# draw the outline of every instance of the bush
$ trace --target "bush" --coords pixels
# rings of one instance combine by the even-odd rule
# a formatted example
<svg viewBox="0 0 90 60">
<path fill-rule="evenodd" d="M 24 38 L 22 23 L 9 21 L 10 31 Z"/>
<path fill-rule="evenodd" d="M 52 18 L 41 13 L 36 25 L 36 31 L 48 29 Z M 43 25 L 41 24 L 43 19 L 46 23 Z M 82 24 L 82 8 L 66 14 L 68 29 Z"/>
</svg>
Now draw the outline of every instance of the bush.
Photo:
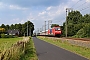
<svg viewBox="0 0 90 60">
<path fill-rule="evenodd" d="M 85 27 L 84 27 L 78 31 L 76 35 L 73 37 L 80 38 L 86 38 L 84 37 L 89 38 L 90 36 L 90 24 L 86 24 Z"/>
<path fill-rule="evenodd" d="M 8 35 L 9 38 L 14 38 L 13 35 Z"/>
<path fill-rule="evenodd" d="M 5 34 L 1 34 L 1 38 L 5 38 L 6 37 Z"/>
<path fill-rule="evenodd" d="M 17 36 L 10 35 L 6 35 L 3 33 L 2 35 L 1 33 L 1 38 L 16 38 Z"/>
</svg>

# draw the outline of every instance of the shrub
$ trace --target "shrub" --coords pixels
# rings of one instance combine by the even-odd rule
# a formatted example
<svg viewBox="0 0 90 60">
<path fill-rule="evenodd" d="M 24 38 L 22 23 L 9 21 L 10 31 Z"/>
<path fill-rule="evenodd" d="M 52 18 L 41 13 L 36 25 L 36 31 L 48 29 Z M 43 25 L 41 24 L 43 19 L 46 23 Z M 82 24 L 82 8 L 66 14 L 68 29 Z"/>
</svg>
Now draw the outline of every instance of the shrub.
<svg viewBox="0 0 90 60">
<path fill-rule="evenodd" d="M 13 35 L 9 35 L 9 38 L 14 38 Z"/>
<path fill-rule="evenodd" d="M 5 38 L 6 37 L 4 33 L 2 35 L 1 33 L 1 38 Z"/>
<path fill-rule="evenodd" d="M 85 38 L 86 36 L 86 38 L 90 37 L 90 24 L 86 24 L 85 27 L 84 27 L 78 31 L 76 35 L 73 37 L 80 38 Z"/>
<path fill-rule="evenodd" d="M 17 38 L 17 36 L 10 35 L 6 35 L 3 33 L 2 35 L 1 33 L 1 38 Z"/>
</svg>

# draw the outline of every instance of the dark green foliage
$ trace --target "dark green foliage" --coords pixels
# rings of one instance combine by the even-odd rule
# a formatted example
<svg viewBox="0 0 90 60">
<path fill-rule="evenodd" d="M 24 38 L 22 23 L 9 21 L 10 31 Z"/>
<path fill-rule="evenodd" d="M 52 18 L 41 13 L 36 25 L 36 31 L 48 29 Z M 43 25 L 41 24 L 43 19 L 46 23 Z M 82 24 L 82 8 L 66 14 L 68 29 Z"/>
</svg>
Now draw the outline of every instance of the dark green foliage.
<svg viewBox="0 0 90 60">
<path fill-rule="evenodd" d="M 5 28 L 5 25 L 3 24 L 2 23 L 1 28 Z"/>
<path fill-rule="evenodd" d="M 30 40 L 25 46 L 25 53 L 22 55 L 21 56 L 20 60 L 38 60 L 36 54 L 36 50 L 34 46 L 33 41 L 31 37 L 29 37 L 30 39 L 28 40 Z"/>
<path fill-rule="evenodd" d="M 67 31 L 68 36 L 81 37 L 79 38 L 90 37 L 90 14 L 87 14 L 83 16 L 82 15 L 79 11 L 73 11 L 69 13 L 67 17 L 67 27 L 68 33 Z M 65 31 L 66 27 L 64 22 L 63 24 L 63 31 L 62 32 L 65 37 Z"/>
<path fill-rule="evenodd" d="M 84 14 L 83 21 L 85 23 L 90 23 L 90 14 L 86 14 L 85 16 Z"/>
<path fill-rule="evenodd" d="M 5 35 L 3 32 L 1 35 L 1 38 L 17 38 L 17 36 L 9 35 Z"/>
<path fill-rule="evenodd" d="M 9 26 L 10 25 L 6 25 L 2 24 L 0 27 L 3 28 L 5 28 L 6 33 L 5 31 L 6 34 L 7 30 L 12 30 L 16 29 L 20 31 L 20 35 L 18 36 L 24 36 L 24 33 L 26 37 L 27 33 L 27 22 L 26 22 L 23 24 L 18 23 L 20 24 L 12 24 Z M 28 34 L 29 36 L 33 34 L 34 26 L 32 22 L 28 21 Z M 0 33 L 1 35 L 1 31 Z M 31 32 L 31 33 L 30 34 L 30 32 Z"/>
<path fill-rule="evenodd" d="M 52 23 L 51 28 L 53 27 L 60 26 L 57 24 L 53 24 Z"/>
<path fill-rule="evenodd" d="M 5 34 L 1 34 L 1 38 L 6 38 Z"/>
<path fill-rule="evenodd" d="M 34 26 L 32 22 L 28 21 L 28 34 L 29 36 L 33 34 Z M 27 33 L 27 22 L 25 22 L 22 26 L 22 33 L 25 34 L 26 37 Z M 30 34 L 30 32 L 31 32 L 31 33 Z"/>
<path fill-rule="evenodd" d="M 78 11 L 73 11 L 69 13 L 67 18 L 68 24 L 78 24 L 79 22 L 82 18 L 82 14 Z"/>
<path fill-rule="evenodd" d="M 76 35 L 74 37 L 82 38 L 87 37 L 87 38 L 90 37 L 90 24 L 86 24 L 85 27 L 84 27 L 78 31 Z"/>
</svg>

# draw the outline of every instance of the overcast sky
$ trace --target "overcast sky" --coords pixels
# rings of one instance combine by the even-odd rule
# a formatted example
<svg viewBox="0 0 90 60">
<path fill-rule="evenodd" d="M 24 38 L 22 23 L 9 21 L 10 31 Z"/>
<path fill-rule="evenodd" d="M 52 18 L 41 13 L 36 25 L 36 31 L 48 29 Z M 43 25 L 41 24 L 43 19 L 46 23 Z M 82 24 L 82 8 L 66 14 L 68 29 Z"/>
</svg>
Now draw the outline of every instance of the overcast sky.
<svg viewBox="0 0 90 60">
<path fill-rule="evenodd" d="M 28 20 L 29 20 L 34 23 L 35 27 L 35 29 L 40 28 L 44 25 L 44 21 L 52 20 L 52 23 L 55 23 L 60 25 L 64 24 L 62 23 L 65 22 L 65 18 L 66 10 L 65 12 L 66 8 L 73 8 L 73 10 L 79 10 L 83 15 L 86 14 L 90 14 L 90 0 L 0 0 L 0 25 L 3 24 L 7 25 L 6 24 L 10 25 L 11 24 L 24 23 Z"/>
</svg>

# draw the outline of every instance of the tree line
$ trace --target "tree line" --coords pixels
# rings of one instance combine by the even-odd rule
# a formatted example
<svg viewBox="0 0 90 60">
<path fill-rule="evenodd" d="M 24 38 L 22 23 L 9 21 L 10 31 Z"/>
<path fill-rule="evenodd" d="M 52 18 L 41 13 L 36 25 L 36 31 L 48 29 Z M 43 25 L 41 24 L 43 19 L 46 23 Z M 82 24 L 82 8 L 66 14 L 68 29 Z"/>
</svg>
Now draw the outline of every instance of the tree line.
<svg viewBox="0 0 90 60">
<path fill-rule="evenodd" d="M 24 36 L 25 35 L 26 37 L 27 33 L 27 22 L 28 24 L 28 35 L 32 34 L 31 35 L 33 34 L 34 26 L 34 24 L 32 22 L 28 21 L 23 24 L 19 23 L 20 24 L 14 24 L 8 25 L 2 24 L 0 27 L 0 34 L 3 33 L 5 33 L 9 30 L 16 30 L 14 29 L 19 30 L 20 34 L 20 36 Z"/>
<path fill-rule="evenodd" d="M 82 38 L 86 38 L 90 37 L 90 14 L 87 14 L 83 15 L 78 11 L 73 11 L 69 12 L 69 13 L 67 17 L 67 28 L 68 32 L 67 30 L 67 35 L 71 37 L 72 36 L 73 37 Z M 65 23 L 64 21 L 63 26 L 61 26 L 63 34 L 62 32 L 63 37 L 64 35 L 65 37 L 65 29 L 66 31 L 65 26 L 66 28 Z"/>
</svg>

